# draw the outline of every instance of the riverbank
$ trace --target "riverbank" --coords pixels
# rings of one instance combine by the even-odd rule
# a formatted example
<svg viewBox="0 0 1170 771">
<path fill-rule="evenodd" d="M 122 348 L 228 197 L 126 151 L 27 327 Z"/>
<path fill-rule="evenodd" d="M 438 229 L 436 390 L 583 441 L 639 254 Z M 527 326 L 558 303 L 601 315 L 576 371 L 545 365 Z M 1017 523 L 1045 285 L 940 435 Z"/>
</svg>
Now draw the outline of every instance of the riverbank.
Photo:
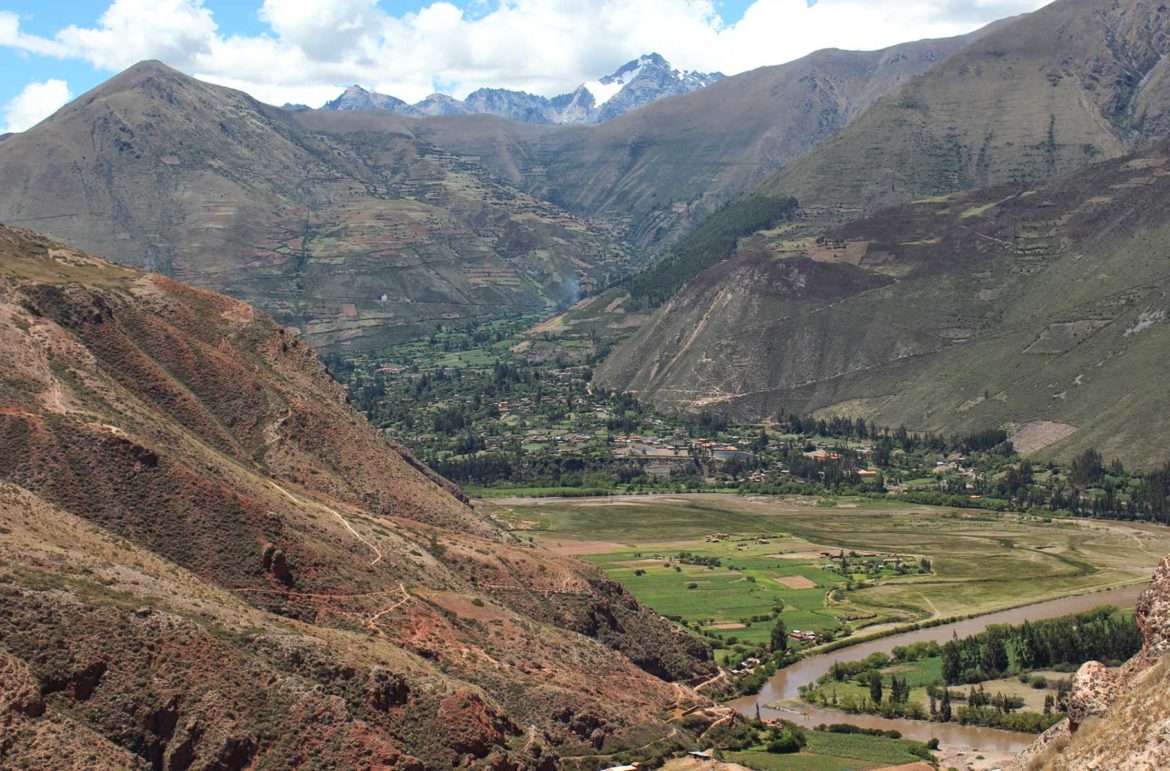
<svg viewBox="0 0 1170 771">
<path fill-rule="evenodd" d="M 887 625 L 883 628 L 872 627 L 865 630 L 865 635 L 847 638 L 808 648 L 804 651 L 805 655 L 820 655 L 851 648 L 858 645 L 905 633 L 945 626 L 971 620 L 977 620 L 989 616 L 1037 606 L 1051 602 L 1136 589 L 1138 594 L 1146 583 L 1136 582 L 1111 586 L 1039 600 L 1032 600 L 984 612 L 961 615 L 944 618 L 932 618 L 913 623 Z M 1109 605 L 1111 602 L 1101 602 L 1090 606 Z"/>
<path fill-rule="evenodd" d="M 782 718 L 807 727 L 835 723 L 849 723 L 865 728 L 900 731 L 904 737 L 924 742 L 936 738 L 951 751 L 1016 753 L 1035 740 L 1035 735 L 958 724 L 892 719 L 816 707 L 799 701 L 800 687 L 815 683 L 837 661 L 862 659 L 873 653 L 889 653 L 896 647 L 918 642 L 945 642 L 955 635 L 962 637 L 973 635 L 995 624 L 1014 624 L 1076 613 L 1102 605 L 1131 607 L 1145 586 L 1134 585 L 1101 592 L 1089 593 L 1026 605 L 960 620 L 867 639 L 851 646 L 826 651 L 805 658 L 773 675 L 758 694 L 731 700 L 726 704 L 749 716 L 754 716 L 758 709 L 761 717 Z"/>
</svg>

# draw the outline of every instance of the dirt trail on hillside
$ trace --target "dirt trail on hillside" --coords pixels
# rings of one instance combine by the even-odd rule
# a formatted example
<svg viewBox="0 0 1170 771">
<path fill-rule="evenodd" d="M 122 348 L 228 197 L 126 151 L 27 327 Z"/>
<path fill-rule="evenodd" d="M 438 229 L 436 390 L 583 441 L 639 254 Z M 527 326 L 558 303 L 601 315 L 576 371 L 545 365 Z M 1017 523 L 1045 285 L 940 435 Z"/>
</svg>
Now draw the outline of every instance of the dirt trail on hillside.
<svg viewBox="0 0 1170 771">
<path fill-rule="evenodd" d="M 373 614 L 368 621 L 368 625 L 371 630 L 378 631 L 377 626 L 378 620 L 383 616 L 397 609 L 412 599 L 404 584 L 399 582 L 399 590 L 402 595 L 402 599 L 391 605 Z"/>
<path fill-rule="evenodd" d="M 268 480 L 269 484 L 295 503 L 302 504 L 307 503 L 328 512 L 338 519 L 353 536 L 373 551 L 374 559 L 369 563 L 371 567 L 383 560 L 383 554 L 378 547 L 362 535 L 336 510 L 319 502 L 303 499 L 291 493 L 286 489 L 272 480 Z"/>
</svg>

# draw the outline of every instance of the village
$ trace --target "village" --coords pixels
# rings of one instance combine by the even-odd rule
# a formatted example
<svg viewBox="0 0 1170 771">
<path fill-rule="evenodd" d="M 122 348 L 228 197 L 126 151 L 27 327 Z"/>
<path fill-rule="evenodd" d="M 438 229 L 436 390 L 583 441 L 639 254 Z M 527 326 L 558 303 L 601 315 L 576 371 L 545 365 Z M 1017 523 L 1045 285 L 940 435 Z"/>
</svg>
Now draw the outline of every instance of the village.
<svg viewBox="0 0 1170 771">
<path fill-rule="evenodd" d="M 780 414 L 762 424 L 737 425 L 714 413 L 682 414 L 660 412 L 628 394 L 610 392 L 593 384 L 591 346 L 573 349 L 571 340 L 546 344 L 523 332 L 534 319 L 518 317 L 471 327 L 440 327 L 431 338 L 359 355 L 325 357 L 331 373 L 347 387 L 349 401 L 387 435 L 402 442 L 433 469 L 479 496 L 505 495 L 521 491 L 575 495 L 650 492 L 729 492 L 773 494 L 894 496 L 906 500 L 971 508 L 1024 509 L 1049 501 L 1092 511 L 1126 503 L 1097 490 L 1069 500 L 1069 472 L 1053 465 L 1035 469 L 1019 463 L 1006 431 L 990 430 L 972 436 L 916 434 L 903 428 L 878 427 L 857 419 Z M 1115 486 L 1133 488 L 1136 478 L 1120 476 Z"/>
</svg>

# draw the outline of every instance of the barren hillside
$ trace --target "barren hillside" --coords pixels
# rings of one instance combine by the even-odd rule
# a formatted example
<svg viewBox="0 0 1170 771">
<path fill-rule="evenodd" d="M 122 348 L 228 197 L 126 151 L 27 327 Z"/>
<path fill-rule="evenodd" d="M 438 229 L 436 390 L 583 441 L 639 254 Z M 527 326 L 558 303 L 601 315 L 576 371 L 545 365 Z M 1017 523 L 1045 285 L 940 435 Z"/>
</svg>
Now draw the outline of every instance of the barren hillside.
<svg viewBox="0 0 1170 771">
<path fill-rule="evenodd" d="M 803 204 L 849 216 L 928 196 L 1059 175 L 1139 150 L 1170 133 L 1170 97 L 1165 85 L 1170 74 L 1170 10 L 1164 4 L 1142 0 L 1058 0 L 1040 10 L 999 25 L 938 66 L 876 102 L 866 114 L 808 154 L 779 170 L 761 188 L 768 193 L 796 196 Z"/>
<path fill-rule="evenodd" d="M 0 237 L 0 553 L 0 765 L 42 767 L 62 760 L 106 767 L 447 767 L 540 768 L 647 744 L 687 741 L 671 723 L 672 709 L 699 699 L 680 683 L 712 672 L 710 651 L 640 605 L 597 570 L 511 538 L 348 408 L 340 391 L 302 340 L 240 301 L 97 260 L 29 232 L 3 228 Z"/>
</svg>

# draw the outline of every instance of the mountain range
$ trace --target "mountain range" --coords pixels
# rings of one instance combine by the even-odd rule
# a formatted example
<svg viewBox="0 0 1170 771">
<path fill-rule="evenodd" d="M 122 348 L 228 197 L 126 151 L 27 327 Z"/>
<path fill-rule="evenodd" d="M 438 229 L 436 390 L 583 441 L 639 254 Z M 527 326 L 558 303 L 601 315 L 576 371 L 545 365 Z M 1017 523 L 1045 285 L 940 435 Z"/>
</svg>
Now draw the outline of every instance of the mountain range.
<svg viewBox="0 0 1170 771">
<path fill-rule="evenodd" d="M 264 105 L 237 91 L 203 83 L 153 61 L 137 65 L 76 100 L 38 126 L 0 141 L 0 178 L 14 181 L 0 189 L 0 221 L 38 229 L 99 255 L 241 297 L 304 332 L 313 344 L 341 349 L 371 348 L 427 334 L 439 323 L 468 323 L 508 313 L 549 313 L 637 268 L 660 246 L 778 165 L 828 135 L 908 75 L 928 69 L 962 46 L 967 38 L 909 44 L 877 53 L 823 52 L 800 62 L 729 78 L 688 94 L 670 97 L 596 126 L 536 126 L 484 115 L 413 118 L 387 110 L 289 111 Z"/>
<path fill-rule="evenodd" d="M 477 165 L 400 132 L 329 134 L 308 129 L 291 113 L 261 104 L 240 92 L 199 82 L 154 61 L 132 68 L 75 101 L 32 130 L 0 141 L 0 178 L 14 182 L 0 191 L 0 218 L 6 223 L 30 225 L 101 255 L 202 286 L 220 288 L 259 304 L 287 324 L 303 329 L 315 344 L 362 348 L 427 334 L 439 323 L 455 323 L 508 313 L 547 312 L 627 270 L 633 258 L 608 230 L 494 180 Z"/>
<path fill-rule="evenodd" d="M 765 67 L 729 77 L 689 94 L 666 98 L 596 126 L 568 127 L 529 126 L 482 116 L 437 118 L 409 123 L 366 120 L 365 130 L 405 130 L 424 141 L 476 161 L 498 179 L 596 222 L 606 222 L 618 235 L 638 249 L 654 254 L 727 202 L 764 182 L 769 174 L 804 153 L 868 111 L 869 107 L 912 77 L 929 71 L 998 24 L 966 35 L 947 39 L 917 41 L 870 52 L 823 50 L 784 65 Z M 309 125 L 324 129 L 346 125 L 319 112 L 297 116 Z"/>
<path fill-rule="evenodd" d="M 400 99 L 367 90 L 358 85 L 351 86 L 335 99 L 322 106 L 321 110 L 348 111 L 378 109 L 419 117 L 450 115 L 488 114 L 531 124 L 594 124 L 609 120 L 664 97 L 688 93 L 709 85 L 723 78 L 721 73 L 705 73 L 675 69 L 660 54 L 652 53 L 626 63 L 611 74 L 583 84 L 571 92 L 549 98 L 520 91 L 495 88 L 477 89 L 462 101 L 443 94 L 434 94 L 415 104 L 409 104 Z M 289 106 L 302 111 L 304 106 Z"/>
<path fill-rule="evenodd" d="M 1167 132 L 1164 80 L 1170 11 L 1142 0 L 1060 0 L 1040 10 L 954 39 L 910 43 L 875 52 L 822 51 L 788 64 L 748 72 L 657 101 L 596 125 L 538 125 L 487 115 L 408 116 L 386 109 L 288 111 L 265 106 L 238 92 L 201 83 L 154 62 L 135 66 L 26 133 L 0 140 L 0 176 L 15 183 L 0 189 L 0 220 L 34 227 L 120 262 L 143 267 L 252 301 L 320 346 L 354 350 L 429 334 L 437 323 L 468 323 L 512 313 L 552 311 L 609 285 L 596 310 L 624 335 L 638 327 L 647 298 L 619 301 L 626 278 L 669 250 L 700 221 L 709 232 L 740 235 L 725 255 L 691 261 L 667 283 L 682 288 L 598 369 L 598 380 L 671 408 L 721 410 L 749 419 L 765 419 L 780 408 L 837 411 L 939 431 L 983 422 L 1058 423 L 1068 436 L 1052 452 L 1067 452 L 1103 435 L 1055 380 L 1045 382 L 1061 399 L 994 400 L 1021 370 L 1039 379 L 1038 359 L 1024 358 L 930 402 L 898 399 L 895 393 L 931 390 L 928 360 L 964 362 L 976 343 L 1011 319 L 1031 318 L 1030 335 L 1064 322 L 1046 300 L 1067 271 L 1042 272 L 1002 294 L 982 286 L 934 248 L 907 258 L 901 244 L 941 244 L 928 227 L 899 235 L 892 224 L 960 192 L 974 197 L 1045 190 L 1043 182 L 1120 157 L 1141 162 Z M 757 233 L 741 232 L 744 202 L 793 199 L 800 210 Z M 893 309 L 917 307 L 915 318 L 901 321 L 857 298 L 895 297 Z M 1065 240 L 1066 221 L 1028 228 Z M 959 391 L 975 387 L 988 395 L 973 411 Z M 1133 397 L 1117 419 L 1133 420 L 1146 397 Z M 618 72 L 633 85 L 655 63 Z M 1102 302 L 1123 288 L 1111 280 L 1099 282 Z M 1118 449 L 1126 458 L 1143 457 L 1142 440 Z M 845 239 L 847 258 L 821 247 Z M 1076 252 L 1054 250 L 1052 259 L 1079 259 Z M 871 253 L 863 242 L 891 244 Z"/>
</svg>

